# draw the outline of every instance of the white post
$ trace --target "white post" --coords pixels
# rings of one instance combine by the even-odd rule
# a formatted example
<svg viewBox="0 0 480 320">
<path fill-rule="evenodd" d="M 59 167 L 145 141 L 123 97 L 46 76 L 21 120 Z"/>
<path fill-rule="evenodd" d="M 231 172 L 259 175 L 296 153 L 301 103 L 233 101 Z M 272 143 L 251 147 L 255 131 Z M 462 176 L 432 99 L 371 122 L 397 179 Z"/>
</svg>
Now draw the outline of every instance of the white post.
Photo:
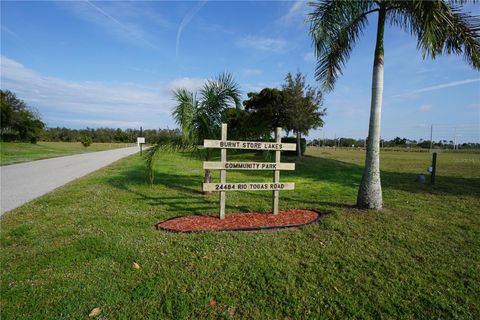
<svg viewBox="0 0 480 320">
<path fill-rule="evenodd" d="M 226 196 L 225 191 L 221 191 L 220 194 L 220 219 L 225 219 L 225 208 Z M 222 123 L 221 140 L 223 141 L 227 141 L 227 124 Z M 221 162 L 224 163 L 227 161 L 227 149 L 223 148 L 221 150 Z M 220 171 L 220 183 L 226 183 L 226 170 L 224 169 Z"/>
<path fill-rule="evenodd" d="M 278 214 L 279 195 L 279 191 L 273 191 L 273 197 L 272 195 L 273 201 L 272 210 L 274 215 Z M 277 127 L 275 133 L 275 142 L 277 143 L 281 143 L 281 130 L 283 130 L 279 127 Z M 280 181 L 280 171 L 275 169 L 274 173 L 274 177 L 273 182 L 275 183 L 279 183 Z M 275 151 L 275 163 L 280 163 L 281 158 L 280 153 L 280 151 Z"/>
</svg>

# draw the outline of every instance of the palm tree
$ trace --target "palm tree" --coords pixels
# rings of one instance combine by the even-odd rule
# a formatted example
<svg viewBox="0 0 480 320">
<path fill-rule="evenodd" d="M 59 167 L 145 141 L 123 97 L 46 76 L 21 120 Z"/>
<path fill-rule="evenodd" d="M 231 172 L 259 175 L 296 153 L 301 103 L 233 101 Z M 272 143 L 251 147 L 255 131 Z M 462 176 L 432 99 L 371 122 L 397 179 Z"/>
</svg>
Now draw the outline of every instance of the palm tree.
<svg viewBox="0 0 480 320">
<path fill-rule="evenodd" d="M 480 48 L 479 33 L 480 27 L 477 17 L 462 13 L 458 4 L 465 1 L 454 1 L 449 4 L 442 0 L 422 1 L 397 1 L 379 0 L 375 1 L 347 0 L 324 0 L 319 2 L 311 4 L 313 11 L 309 14 L 310 30 L 318 61 L 315 75 L 317 80 L 323 82 L 323 86 L 326 91 L 332 90 L 336 80 L 342 73 L 342 69 L 347 61 L 354 46 L 367 24 L 369 15 L 377 14 L 377 30 L 373 69 L 371 107 L 365 167 L 357 198 L 357 206 L 364 208 L 382 209 L 382 196 L 380 179 L 379 156 L 380 126 L 383 86 L 384 60 L 384 50 L 383 46 L 384 30 L 386 23 L 399 27 L 417 37 L 417 47 L 422 50 L 423 56 L 434 58 L 438 55 L 455 53 L 462 54 L 467 62 L 475 69 L 480 69 Z"/>
<path fill-rule="evenodd" d="M 147 168 L 147 173 L 151 183 L 153 182 L 153 169 L 155 157 L 158 153 L 164 151 L 192 149 L 198 152 L 203 160 L 209 161 L 212 157 L 212 153 L 211 149 L 200 149 L 196 146 L 203 144 L 203 139 L 218 139 L 221 131 L 221 121 L 223 112 L 233 104 L 237 108 L 241 108 L 240 99 L 240 90 L 232 75 L 228 73 L 223 73 L 213 79 L 207 80 L 199 92 L 200 99 L 197 101 L 197 94 L 189 91 L 185 88 L 173 90 L 173 93 L 176 104 L 173 109 L 172 115 L 176 123 L 180 126 L 182 134 L 181 139 L 167 143 L 156 144 L 146 152 L 145 157 Z M 208 183 L 211 182 L 211 173 L 209 169 L 205 170 L 204 182 Z"/>
</svg>

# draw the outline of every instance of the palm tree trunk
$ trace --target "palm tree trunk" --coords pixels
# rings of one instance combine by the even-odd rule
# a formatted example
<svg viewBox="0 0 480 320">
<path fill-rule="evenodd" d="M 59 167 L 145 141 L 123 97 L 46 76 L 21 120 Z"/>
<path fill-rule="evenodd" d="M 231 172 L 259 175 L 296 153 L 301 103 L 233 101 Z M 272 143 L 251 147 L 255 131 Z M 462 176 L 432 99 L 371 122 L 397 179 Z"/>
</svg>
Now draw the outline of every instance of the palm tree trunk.
<svg viewBox="0 0 480 320">
<path fill-rule="evenodd" d="M 383 89 L 384 57 L 384 50 L 383 45 L 385 18 L 385 8 L 381 6 L 379 12 L 375 53 L 374 60 L 372 83 L 372 90 L 371 107 L 365 166 L 357 198 L 357 206 L 363 208 L 369 208 L 378 210 L 382 209 L 382 195 L 380 175 L 380 165 L 379 161 L 380 145 L 380 131 L 381 113 Z"/>
<path fill-rule="evenodd" d="M 212 181 L 211 170 L 207 169 L 205 169 L 204 172 L 204 183 L 211 183 Z M 210 191 L 203 191 L 203 194 L 207 195 L 213 193 Z"/>
<path fill-rule="evenodd" d="M 204 183 L 211 183 L 212 180 L 211 171 L 210 169 L 205 169 L 204 179 Z"/>
<path fill-rule="evenodd" d="M 300 131 L 298 131 L 296 132 L 297 138 L 297 158 L 301 159 L 300 158 L 302 157 L 301 148 L 301 135 Z"/>
</svg>

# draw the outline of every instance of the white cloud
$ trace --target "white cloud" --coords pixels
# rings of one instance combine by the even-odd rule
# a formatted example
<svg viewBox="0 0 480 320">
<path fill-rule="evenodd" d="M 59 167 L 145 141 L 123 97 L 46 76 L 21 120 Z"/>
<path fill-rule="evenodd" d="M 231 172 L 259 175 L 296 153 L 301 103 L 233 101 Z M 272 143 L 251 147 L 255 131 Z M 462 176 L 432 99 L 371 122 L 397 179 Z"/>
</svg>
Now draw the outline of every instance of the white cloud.
<svg viewBox="0 0 480 320">
<path fill-rule="evenodd" d="M 173 126 L 170 114 L 173 103 L 171 89 L 179 87 L 185 87 L 190 90 L 195 90 L 203 83 L 204 79 L 190 78 L 176 79 L 168 83 L 162 84 L 141 85 L 133 83 L 78 81 L 68 81 L 60 78 L 41 75 L 14 60 L 1 56 L 1 89 L 11 90 L 30 105 L 38 109 L 49 125 L 57 123 L 69 123 L 80 126 L 90 125 L 131 127 L 141 123 L 145 127 Z"/>
<path fill-rule="evenodd" d="M 422 88 L 405 93 L 393 96 L 394 97 L 407 97 L 417 95 L 417 94 L 436 90 L 457 86 L 468 84 L 476 82 L 480 82 L 480 78 L 474 78 L 472 79 L 468 79 L 450 82 L 436 85 Z"/>
<path fill-rule="evenodd" d="M 289 9 L 287 13 L 281 17 L 279 21 L 283 24 L 289 24 L 293 22 L 295 20 L 300 17 L 305 17 L 308 2 L 303 0 L 298 0 L 294 2 L 293 2 Z"/>
<path fill-rule="evenodd" d="M 423 104 L 425 105 L 421 105 L 419 108 L 419 111 L 422 112 L 427 112 L 431 111 L 432 107 L 432 105 L 428 104 Z"/>
<path fill-rule="evenodd" d="M 242 75 L 249 76 L 254 76 L 259 75 L 263 72 L 261 70 L 257 69 L 253 69 L 245 68 L 247 69 L 243 69 L 242 73 L 244 74 Z"/>
<path fill-rule="evenodd" d="M 112 120 L 102 119 L 104 120 L 88 119 L 77 119 L 57 117 L 49 117 L 48 121 L 53 121 L 57 123 L 62 123 L 67 126 L 94 127 L 99 127 L 122 128 L 137 128 L 141 126 L 145 126 L 145 121 L 132 121 Z M 153 128 L 156 126 L 150 126 Z"/>
<path fill-rule="evenodd" d="M 287 46 L 287 42 L 282 39 L 277 39 L 265 37 L 255 36 L 249 35 L 239 40 L 237 43 L 238 46 L 244 48 L 251 48 L 257 50 L 264 51 L 268 51 L 272 52 L 281 53 L 285 51 Z"/>
<path fill-rule="evenodd" d="M 421 68 L 418 68 L 416 72 L 414 72 L 418 75 L 428 73 L 430 73 L 436 70 L 432 68 L 419 67 Z"/>
<path fill-rule="evenodd" d="M 170 92 L 175 89 L 184 88 L 190 91 L 194 92 L 200 89 L 206 80 L 207 79 L 197 78 L 193 78 L 185 77 L 183 78 L 179 78 L 174 80 L 167 84 L 166 89 L 166 90 Z"/>
<path fill-rule="evenodd" d="M 183 30 L 195 16 L 201 9 L 206 3 L 206 0 L 197 3 L 184 17 L 181 22 L 177 31 L 176 40 L 176 58 L 178 59 L 180 41 Z"/>
<path fill-rule="evenodd" d="M 9 29 L 3 25 L 0 25 L 1 31 L 6 33 L 14 37 L 18 38 L 18 35 L 14 32 Z"/>
</svg>

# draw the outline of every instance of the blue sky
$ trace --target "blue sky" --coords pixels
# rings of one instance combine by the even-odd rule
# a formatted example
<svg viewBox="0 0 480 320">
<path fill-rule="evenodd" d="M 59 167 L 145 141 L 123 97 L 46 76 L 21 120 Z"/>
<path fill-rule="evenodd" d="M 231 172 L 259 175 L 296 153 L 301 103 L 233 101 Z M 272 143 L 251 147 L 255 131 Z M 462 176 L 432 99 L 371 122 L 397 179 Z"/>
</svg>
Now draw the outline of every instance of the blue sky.
<svg viewBox="0 0 480 320">
<path fill-rule="evenodd" d="M 1 1 L 1 88 L 11 90 L 39 111 L 48 126 L 85 127 L 117 127 L 172 128 L 176 127 L 170 115 L 173 103 L 171 90 L 180 87 L 197 90 L 205 80 L 225 71 L 233 73 L 244 94 L 267 87 L 280 87 L 287 72 L 302 71 L 312 86 L 318 85 L 314 78 L 315 61 L 305 16 L 310 10 L 306 2 L 270 1 L 259 2 L 253 1 L 231 2 L 221 1 L 181 2 L 152 1 L 144 2 L 105 2 L 83 1 L 35 2 Z M 434 139 L 452 140 L 455 134 L 459 141 L 480 141 L 480 75 L 458 56 L 446 56 L 424 61 L 413 37 L 400 30 L 387 27 L 385 44 L 385 82 L 382 119 L 382 136 L 388 139 L 399 136 L 415 139 L 429 139 L 430 125 L 434 124 Z M 309 138 L 343 136 L 362 138 L 367 135 L 375 27 L 374 18 L 355 48 L 334 91 L 325 96 L 324 106 L 328 109 L 324 128 L 310 131 Z M 480 4 L 465 9 L 480 15 Z"/>
</svg>

